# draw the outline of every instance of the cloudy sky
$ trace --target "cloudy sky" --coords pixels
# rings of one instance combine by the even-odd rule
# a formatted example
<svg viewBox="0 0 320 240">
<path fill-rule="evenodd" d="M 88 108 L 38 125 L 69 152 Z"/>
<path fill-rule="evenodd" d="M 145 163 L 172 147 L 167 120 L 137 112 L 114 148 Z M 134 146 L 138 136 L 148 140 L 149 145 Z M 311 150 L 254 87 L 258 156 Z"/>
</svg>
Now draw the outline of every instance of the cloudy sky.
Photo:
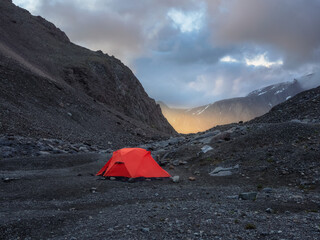
<svg viewBox="0 0 320 240">
<path fill-rule="evenodd" d="M 13 0 L 14 3 L 28 10 L 34 15 L 40 15 L 53 23 L 64 31 L 73 42 L 94 50 L 101 50 L 120 59 L 132 69 L 151 97 L 166 102 L 169 106 L 180 107 L 190 107 L 202 105 L 222 99 L 243 96 L 255 89 L 282 81 L 288 81 L 312 72 L 319 71 L 320 55 L 320 0 L 171 0 Z"/>
</svg>

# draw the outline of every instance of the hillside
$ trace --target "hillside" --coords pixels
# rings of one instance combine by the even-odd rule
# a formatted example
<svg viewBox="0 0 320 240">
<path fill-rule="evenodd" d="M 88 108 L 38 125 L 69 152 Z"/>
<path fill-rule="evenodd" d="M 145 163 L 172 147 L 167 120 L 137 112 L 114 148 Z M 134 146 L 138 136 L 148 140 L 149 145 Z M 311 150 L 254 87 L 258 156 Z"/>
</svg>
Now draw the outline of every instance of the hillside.
<svg viewBox="0 0 320 240">
<path fill-rule="evenodd" d="M 263 123 L 261 122 L 276 123 L 287 122 L 289 121 L 299 123 L 320 123 L 320 87 L 317 87 L 310 90 L 299 93 L 295 97 L 288 100 L 278 105 L 271 109 L 271 111 L 264 115 L 260 117 L 253 119 L 250 123 Z"/>
<path fill-rule="evenodd" d="M 100 51 L 95 52 L 76 45 L 70 42 L 66 34 L 52 24 L 41 17 L 32 16 L 29 12 L 16 6 L 10 0 L 0 1 L 0 109 L 0 133 L 36 137 L 48 137 L 61 138 L 70 141 L 86 141 L 97 144 L 104 144 L 109 141 L 119 146 L 123 146 L 148 139 L 175 134 L 174 130 L 163 116 L 159 107 L 153 99 L 149 98 L 142 86 L 130 69 L 119 60 Z"/>
</svg>

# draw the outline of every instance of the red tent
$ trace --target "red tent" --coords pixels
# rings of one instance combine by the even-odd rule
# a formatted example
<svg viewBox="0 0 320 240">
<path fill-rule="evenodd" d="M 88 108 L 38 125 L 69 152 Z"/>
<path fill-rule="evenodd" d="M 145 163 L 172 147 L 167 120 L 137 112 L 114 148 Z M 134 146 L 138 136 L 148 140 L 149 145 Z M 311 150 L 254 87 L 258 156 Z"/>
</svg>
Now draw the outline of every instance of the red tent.
<svg viewBox="0 0 320 240">
<path fill-rule="evenodd" d="M 113 152 L 112 156 L 109 160 L 105 165 L 96 175 L 119 177 L 124 177 L 133 178 L 144 177 L 148 178 L 157 177 L 171 177 L 164 169 L 162 169 L 152 157 L 150 152 L 144 149 L 138 148 L 124 148 Z"/>
</svg>

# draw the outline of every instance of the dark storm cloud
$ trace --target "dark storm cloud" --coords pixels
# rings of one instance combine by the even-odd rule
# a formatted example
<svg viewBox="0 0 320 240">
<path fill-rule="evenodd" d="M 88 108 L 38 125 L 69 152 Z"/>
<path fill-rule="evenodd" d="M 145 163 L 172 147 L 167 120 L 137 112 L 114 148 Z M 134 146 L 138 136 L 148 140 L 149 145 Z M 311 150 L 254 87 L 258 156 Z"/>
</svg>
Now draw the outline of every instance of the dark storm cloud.
<svg viewBox="0 0 320 240">
<path fill-rule="evenodd" d="M 215 43 L 221 45 L 240 45 L 244 43 L 252 42 L 256 44 L 269 45 L 275 47 L 278 51 L 282 51 L 285 55 L 285 63 L 296 66 L 307 61 L 320 60 L 314 55 L 314 51 L 320 48 L 320 0 L 311 0 L 307 1 L 301 0 L 284 0 L 280 1 L 276 0 L 236 0 L 234 1 L 229 1 L 228 8 L 226 12 L 220 14 L 219 18 L 212 22 L 212 28 L 215 33 L 213 37 Z"/>
<path fill-rule="evenodd" d="M 156 1 L 142 0 L 138 1 L 124 0 L 120 1 L 114 0 L 106 0 L 86 1 L 76 0 L 62 1 L 58 0 L 46 1 L 40 0 L 36 12 L 57 24 L 60 27 L 68 34 L 73 41 L 93 49 L 101 49 L 109 53 L 125 59 L 127 63 L 133 59 L 143 54 L 147 54 L 153 41 L 157 40 L 158 32 L 168 25 L 167 13 L 169 8 L 174 7 L 186 10 L 192 8 L 194 5 L 192 0 Z"/>
<path fill-rule="evenodd" d="M 168 53 L 162 55 L 163 61 L 167 60 L 175 63 L 176 64 L 192 64 L 201 62 L 204 64 L 214 64 L 218 62 L 224 55 L 232 52 L 232 47 L 225 47 L 213 48 L 209 40 L 209 36 L 207 32 L 199 32 L 201 33 L 196 33 L 190 36 L 189 34 L 178 34 L 170 37 L 166 37 L 164 41 L 159 41 L 158 50 L 161 53 Z"/>
<path fill-rule="evenodd" d="M 90 1 L 80 0 L 13 0 L 23 6 L 29 6 L 33 14 L 41 15 L 65 31 L 72 41 L 94 50 L 100 49 L 121 59 L 132 68 L 149 95 L 157 100 L 161 100 L 173 106 L 194 106 L 206 104 L 221 99 L 242 96 L 255 89 L 278 82 L 291 80 L 307 73 L 319 70 L 320 54 L 320 0 L 182 0 L 94 0 Z M 234 62 L 220 62 L 225 55 Z M 259 61 L 255 66 L 248 66 L 247 61 Z"/>
</svg>

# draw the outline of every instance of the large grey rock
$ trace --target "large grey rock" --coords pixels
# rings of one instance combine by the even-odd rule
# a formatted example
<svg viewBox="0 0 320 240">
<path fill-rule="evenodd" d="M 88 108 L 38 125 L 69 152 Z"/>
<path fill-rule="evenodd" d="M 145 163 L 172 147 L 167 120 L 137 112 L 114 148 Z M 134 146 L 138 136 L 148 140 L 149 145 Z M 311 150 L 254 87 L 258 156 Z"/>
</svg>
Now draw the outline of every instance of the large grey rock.
<svg viewBox="0 0 320 240">
<path fill-rule="evenodd" d="M 233 174 L 231 171 L 227 170 L 228 171 L 222 171 L 215 173 L 210 173 L 210 176 L 229 176 Z"/>
<path fill-rule="evenodd" d="M 243 192 L 245 193 L 240 193 L 239 195 L 239 199 L 246 200 L 256 200 L 257 194 L 257 192 Z"/>
<path fill-rule="evenodd" d="M 233 172 L 234 172 L 239 169 L 239 164 L 238 164 L 233 167 L 220 167 L 220 166 L 215 168 L 212 172 L 209 173 L 210 176 L 229 176 L 233 174 Z"/>
<path fill-rule="evenodd" d="M 201 148 L 201 149 L 203 153 L 205 153 L 211 150 L 213 150 L 213 148 L 211 146 L 207 145 L 206 145 Z"/>
</svg>

